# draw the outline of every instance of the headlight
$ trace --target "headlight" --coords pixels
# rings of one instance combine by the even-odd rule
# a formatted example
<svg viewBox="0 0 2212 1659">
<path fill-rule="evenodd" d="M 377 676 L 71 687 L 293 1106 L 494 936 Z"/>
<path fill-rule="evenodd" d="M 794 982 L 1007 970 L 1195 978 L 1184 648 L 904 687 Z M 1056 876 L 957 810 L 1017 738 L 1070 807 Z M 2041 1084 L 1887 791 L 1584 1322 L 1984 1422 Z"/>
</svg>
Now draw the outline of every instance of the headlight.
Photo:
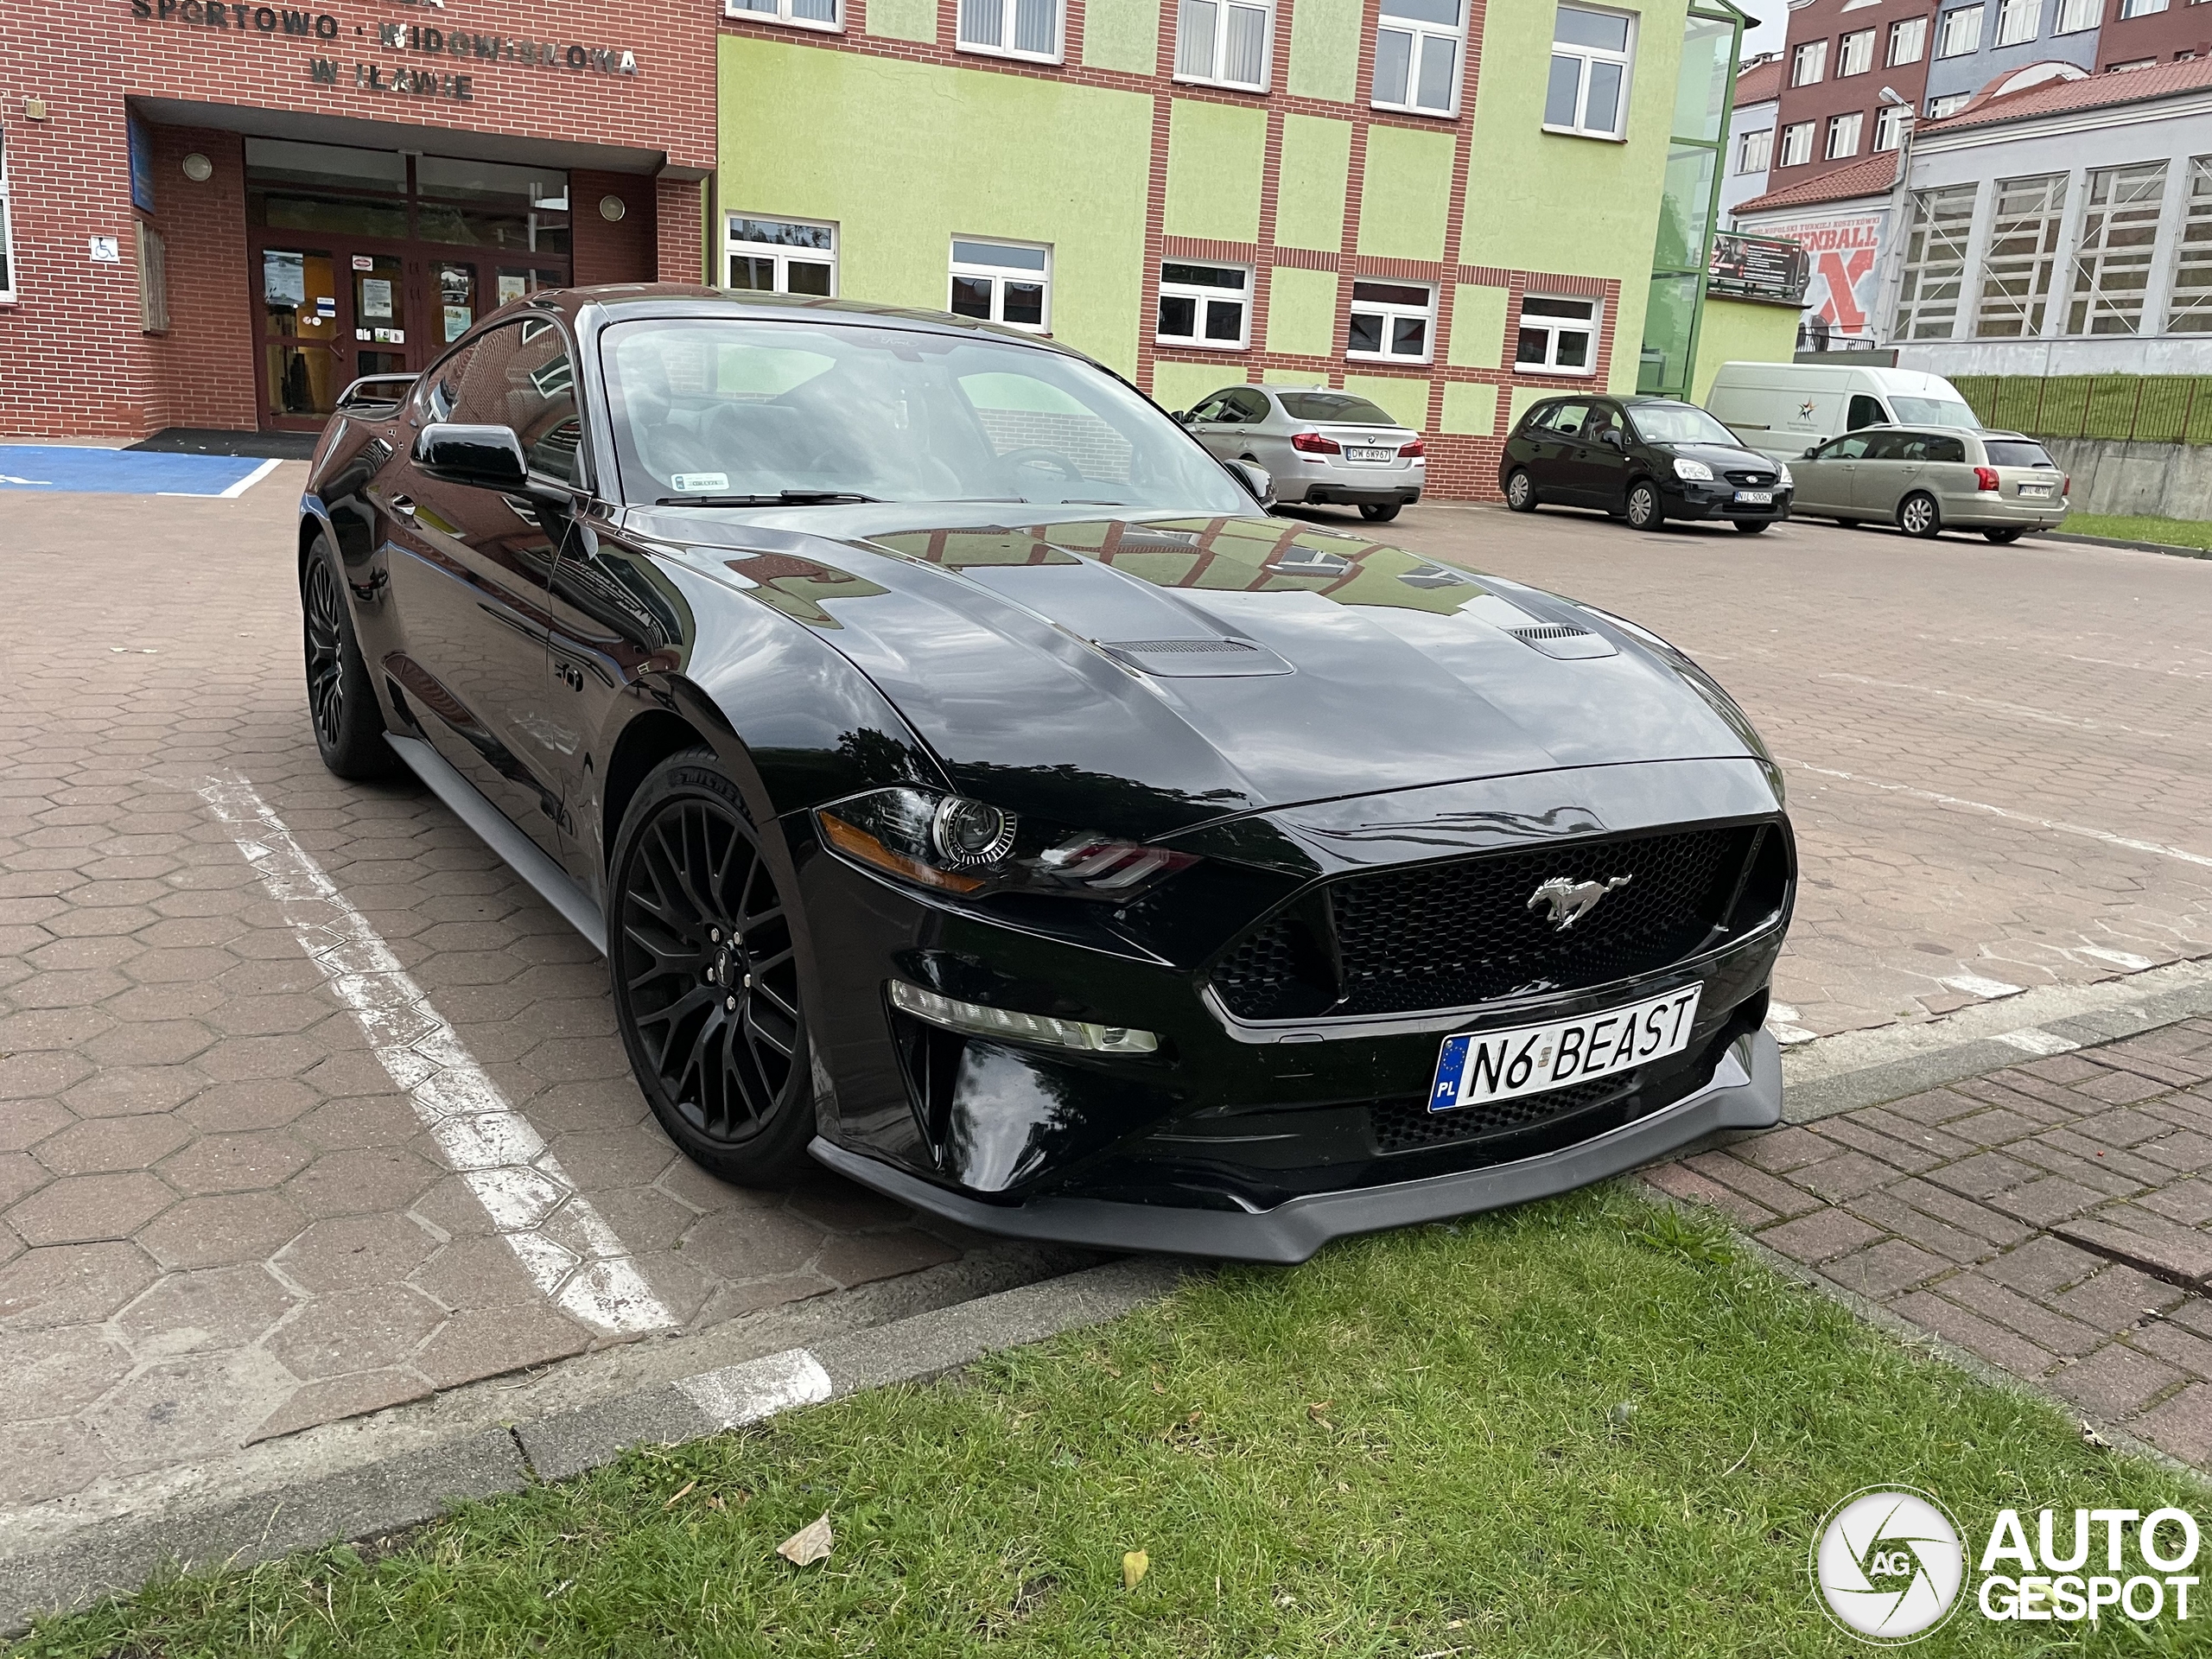
<svg viewBox="0 0 2212 1659">
<path fill-rule="evenodd" d="M 1786 462 L 1777 463 L 1779 469 L 1779 483 L 1781 487 L 1787 488 L 1794 487 L 1794 477 Z"/>
<path fill-rule="evenodd" d="M 876 791 L 817 809 L 815 815 L 823 842 L 832 850 L 875 870 L 940 892 L 970 897 L 1009 891 L 1051 893 L 1123 903 L 1197 861 L 1194 855 L 1020 817 L 982 801 L 929 790 L 902 787 Z"/>
<path fill-rule="evenodd" d="M 1711 481 L 1714 475 L 1711 468 L 1704 463 L 1686 458 L 1677 458 L 1673 461 L 1673 467 L 1679 479 L 1694 481 Z"/>
</svg>

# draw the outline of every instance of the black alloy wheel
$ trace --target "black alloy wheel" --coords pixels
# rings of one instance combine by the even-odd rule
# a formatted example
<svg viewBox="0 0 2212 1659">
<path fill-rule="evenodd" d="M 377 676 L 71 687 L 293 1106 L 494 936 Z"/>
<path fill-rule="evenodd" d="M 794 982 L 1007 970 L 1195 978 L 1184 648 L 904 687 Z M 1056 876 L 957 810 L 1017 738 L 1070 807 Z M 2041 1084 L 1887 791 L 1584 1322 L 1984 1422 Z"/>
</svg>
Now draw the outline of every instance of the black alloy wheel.
<svg viewBox="0 0 2212 1659">
<path fill-rule="evenodd" d="M 1505 489 L 1505 501 L 1510 510 L 1522 512 L 1533 512 L 1537 504 L 1532 480 L 1526 469 L 1515 469 L 1507 480 Z"/>
<path fill-rule="evenodd" d="M 1934 497 L 1925 492 L 1915 491 L 1903 499 L 1897 511 L 1897 523 L 1906 534 L 1921 538 L 1933 538 L 1940 533 L 1942 527 L 1940 510 Z"/>
<path fill-rule="evenodd" d="M 1640 480 L 1630 488 L 1626 500 L 1625 518 L 1629 526 L 1638 531 L 1656 530 L 1663 521 L 1663 509 L 1656 486 L 1649 480 Z"/>
<path fill-rule="evenodd" d="M 355 636 L 337 559 L 326 537 L 315 537 L 302 570 L 304 666 L 309 715 L 319 754 L 328 770 L 343 779 L 368 780 L 391 775 L 397 767 L 397 758 L 384 740 L 385 721 Z"/>
<path fill-rule="evenodd" d="M 1771 520 L 1751 520 L 1739 519 L 1733 521 L 1735 528 L 1740 533 L 1753 535 L 1763 533 L 1770 527 Z"/>
<path fill-rule="evenodd" d="M 1987 540 L 1995 544 L 2009 544 L 2019 540 L 2024 531 L 2017 528 L 1986 529 L 1983 533 Z"/>
<path fill-rule="evenodd" d="M 637 1077 L 658 1121 L 687 1155 L 716 1174 L 743 1185 L 783 1182 L 800 1171 L 814 1126 L 809 1052 L 794 944 L 795 923 L 736 786 L 709 750 L 696 748 L 663 762 L 642 785 L 623 823 L 610 883 L 609 960 L 620 1026 Z"/>
<path fill-rule="evenodd" d="M 1395 518 L 1401 511 L 1401 503 L 1364 503 L 1360 505 L 1359 511 L 1363 518 L 1370 522 L 1388 522 Z"/>
</svg>

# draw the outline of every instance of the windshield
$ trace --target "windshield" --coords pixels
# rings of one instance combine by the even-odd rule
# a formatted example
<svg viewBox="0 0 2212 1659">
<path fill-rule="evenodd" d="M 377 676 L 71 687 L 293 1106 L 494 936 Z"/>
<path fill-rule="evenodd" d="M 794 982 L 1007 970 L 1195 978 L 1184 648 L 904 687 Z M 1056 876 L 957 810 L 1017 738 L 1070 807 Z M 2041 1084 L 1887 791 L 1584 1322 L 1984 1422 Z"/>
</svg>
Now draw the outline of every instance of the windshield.
<svg viewBox="0 0 2212 1659">
<path fill-rule="evenodd" d="M 1942 426 L 1973 430 L 1979 430 L 1982 424 L 1967 404 L 1954 399 L 1891 395 L 1897 423 Z"/>
<path fill-rule="evenodd" d="M 898 501 L 986 500 L 1048 505 L 1075 503 L 1178 512 L 1250 513 L 1255 503 L 1192 438 L 1127 386 L 1092 365 L 1058 352 L 1001 340 L 808 320 L 793 321 L 721 319 L 619 322 L 602 334 L 601 350 L 624 496 L 632 503 L 831 498 Z"/>
<path fill-rule="evenodd" d="M 1636 404 L 1630 407 L 1629 414 L 1640 437 L 1646 442 L 1680 443 L 1708 443 L 1741 448 L 1741 443 L 1724 424 L 1703 410 L 1690 404 Z"/>
<path fill-rule="evenodd" d="M 1274 394 L 1285 410 L 1294 420 L 1396 427 L 1399 422 L 1368 399 L 1348 394 L 1325 391 L 1286 391 Z"/>
</svg>

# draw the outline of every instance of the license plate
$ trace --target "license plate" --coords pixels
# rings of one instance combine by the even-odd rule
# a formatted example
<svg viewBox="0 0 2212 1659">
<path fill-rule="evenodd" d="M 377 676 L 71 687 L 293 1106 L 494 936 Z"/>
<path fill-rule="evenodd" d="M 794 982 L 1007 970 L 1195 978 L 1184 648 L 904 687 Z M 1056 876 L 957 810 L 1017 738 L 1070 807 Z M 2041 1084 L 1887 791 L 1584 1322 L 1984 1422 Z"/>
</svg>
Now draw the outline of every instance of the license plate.
<svg viewBox="0 0 2212 1659">
<path fill-rule="evenodd" d="M 1345 452 L 1348 460 L 1354 461 L 1371 462 L 1386 461 L 1393 457 L 1394 451 L 1387 448 L 1348 448 Z"/>
<path fill-rule="evenodd" d="M 2017 493 L 2021 497 L 2048 498 L 2054 493 L 2055 486 L 2045 485 L 2034 485 L 2022 484 L 2018 486 Z"/>
<path fill-rule="evenodd" d="M 1433 1113 L 1529 1095 L 1608 1076 L 1680 1052 L 1688 1046 L 1702 987 L 1694 984 L 1626 1007 L 1534 1026 L 1448 1037 L 1443 1044 L 1428 1104 Z"/>
<path fill-rule="evenodd" d="M 1764 505 L 1771 505 L 1773 498 L 1772 493 L 1768 491 L 1738 490 L 1735 494 L 1735 499 L 1738 504 Z"/>
</svg>

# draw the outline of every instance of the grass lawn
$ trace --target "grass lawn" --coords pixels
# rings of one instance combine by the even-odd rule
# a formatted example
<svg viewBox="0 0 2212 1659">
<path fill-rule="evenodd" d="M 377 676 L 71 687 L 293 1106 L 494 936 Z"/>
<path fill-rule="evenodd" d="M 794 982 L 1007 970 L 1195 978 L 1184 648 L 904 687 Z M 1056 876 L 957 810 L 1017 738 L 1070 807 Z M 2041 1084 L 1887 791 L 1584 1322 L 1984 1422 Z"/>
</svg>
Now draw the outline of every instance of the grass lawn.
<svg viewBox="0 0 2212 1659">
<path fill-rule="evenodd" d="M 2075 512 L 2069 514 L 2057 532 L 2084 535 L 2202 549 L 2212 549 L 2212 522 L 2142 516 L 2099 515 Z"/>
<path fill-rule="evenodd" d="M 1613 1187 L 1484 1219 L 1346 1244 L 1295 1270 L 1230 1269 L 1119 1322 L 995 1358 L 954 1379 L 857 1396 L 698 1444 L 640 1453 L 576 1481 L 467 1509 L 367 1561 L 347 1548 L 212 1577 L 163 1580 L 133 1599 L 42 1626 L 18 1651 L 33 1656 L 683 1655 L 1233 1656 L 1829 1655 L 1858 1650 L 1816 1611 L 1805 1565 L 1813 1529 L 1832 1504 L 1863 1484 L 1906 1482 L 1935 1491 L 1965 1528 L 1972 1567 L 1996 1508 L 2201 1506 L 2202 1493 L 2174 1475 L 2089 1447 L 2061 1414 L 1912 1355 L 1811 1294 L 1729 1255 L 1724 1237 Z M 1992 1625 L 1967 1608 L 1916 1654 L 2181 1653 L 2202 1625 Z M 826 1511 L 837 1534 L 829 1561 L 798 1569 L 774 1556 L 776 1544 Z M 1150 1572 L 1125 1590 L 1123 1552 L 1142 1549 Z"/>
</svg>

